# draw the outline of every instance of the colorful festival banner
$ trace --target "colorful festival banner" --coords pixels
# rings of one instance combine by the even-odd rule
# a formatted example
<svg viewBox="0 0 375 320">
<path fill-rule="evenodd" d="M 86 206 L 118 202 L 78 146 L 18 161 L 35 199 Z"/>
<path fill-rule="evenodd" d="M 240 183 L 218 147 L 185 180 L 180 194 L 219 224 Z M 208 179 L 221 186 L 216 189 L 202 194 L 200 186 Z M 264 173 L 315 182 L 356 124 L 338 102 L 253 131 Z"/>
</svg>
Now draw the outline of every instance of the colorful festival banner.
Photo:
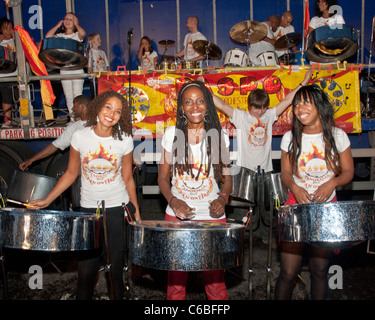
<svg viewBox="0 0 375 320">
<path fill-rule="evenodd" d="M 212 73 L 200 74 L 176 73 L 132 73 L 131 78 L 133 124 L 134 136 L 148 136 L 157 137 L 164 133 L 165 128 L 175 124 L 177 101 L 177 94 L 181 86 L 186 82 L 196 80 L 201 74 L 205 80 L 206 85 L 211 91 L 233 107 L 247 111 L 247 98 L 250 92 L 257 88 L 265 89 L 270 95 L 270 107 L 274 107 L 292 90 L 301 83 L 304 78 L 306 70 L 301 68 L 296 72 L 286 69 L 268 69 L 234 72 L 225 72 L 225 69 Z M 336 125 L 348 133 L 356 133 L 361 132 L 361 124 L 359 75 L 357 70 L 330 70 L 315 71 L 310 82 L 319 85 L 328 96 L 335 109 L 335 117 Z M 128 101 L 129 91 L 129 74 L 115 72 L 99 77 L 98 86 L 99 93 L 110 89 L 122 93 Z M 291 129 L 292 116 L 292 110 L 290 106 L 279 118 L 273 127 L 273 135 L 281 135 Z M 227 129 L 230 135 L 234 135 L 233 126 L 226 115 L 218 112 L 222 126 Z"/>
</svg>

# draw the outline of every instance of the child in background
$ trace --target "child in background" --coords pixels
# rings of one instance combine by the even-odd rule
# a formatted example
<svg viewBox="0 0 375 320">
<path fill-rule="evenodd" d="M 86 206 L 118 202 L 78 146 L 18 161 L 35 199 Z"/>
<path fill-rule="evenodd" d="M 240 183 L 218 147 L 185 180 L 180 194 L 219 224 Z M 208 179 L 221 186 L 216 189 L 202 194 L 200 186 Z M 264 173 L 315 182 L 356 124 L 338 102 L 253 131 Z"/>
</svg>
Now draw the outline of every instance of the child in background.
<svg viewBox="0 0 375 320">
<path fill-rule="evenodd" d="M 155 70 L 156 65 L 158 61 L 158 54 L 153 49 L 150 38 L 146 36 L 143 36 L 141 40 L 139 49 L 138 54 L 138 59 L 140 60 L 142 69 L 145 70 Z"/>
<path fill-rule="evenodd" d="M 76 41 L 82 42 L 86 35 L 86 31 L 79 25 L 79 21 L 75 14 L 70 12 L 65 15 L 64 20 L 60 20 L 55 26 L 46 33 L 46 38 L 55 37 L 75 40 Z M 67 107 L 69 112 L 70 122 L 74 122 L 73 103 L 74 98 L 82 94 L 83 90 L 84 79 L 70 79 L 66 80 L 61 80 L 62 85 Z M 82 68 L 78 70 L 60 70 L 60 74 L 81 74 L 85 72 Z M 61 27 L 61 32 L 55 34 Z"/>
<path fill-rule="evenodd" d="M 12 86 L 16 86 L 18 84 L 15 82 L 0 82 L 0 93 L 2 101 L 2 106 L 4 118 L 4 123 L 2 124 L 2 128 L 12 128 L 12 123 L 11 121 L 12 117 L 12 104 L 13 100 L 12 93 Z M 16 50 L 14 38 L 14 32 L 13 23 L 9 19 L 5 18 L 0 18 L 0 46 L 4 47 L 4 51 L 8 49 L 10 53 L 15 53 Z M 1 73 L 0 77 L 18 76 L 18 68 L 14 72 L 8 73 Z"/>
<path fill-rule="evenodd" d="M 109 64 L 105 52 L 99 48 L 101 45 L 101 36 L 97 33 L 93 33 L 88 37 L 88 41 L 90 45 L 90 49 L 88 57 L 88 73 L 96 73 L 100 71 L 109 71 Z M 90 79 L 90 88 L 92 99 L 97 95 L 97 78 Z M 95 79 L 95 91 L 94 88 L 94 81 Z"/>
</svg>

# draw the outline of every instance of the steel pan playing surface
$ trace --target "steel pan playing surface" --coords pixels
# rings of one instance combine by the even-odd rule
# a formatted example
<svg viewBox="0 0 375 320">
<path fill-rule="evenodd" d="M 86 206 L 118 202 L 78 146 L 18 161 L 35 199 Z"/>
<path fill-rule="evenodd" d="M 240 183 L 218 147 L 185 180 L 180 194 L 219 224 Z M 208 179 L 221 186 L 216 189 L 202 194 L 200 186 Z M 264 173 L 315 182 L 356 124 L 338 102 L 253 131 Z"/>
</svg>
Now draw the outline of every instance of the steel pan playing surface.
<svg viewBox="0 0 375 320">
<path fill-rule="evenodd" d="M 195 221 L 169 221 L 145 220 L 143 221 L 133 222 L 129 224 L 129 258 L 135 264 L 147 267 L 164 270 L 191 271 L 199 271 L 221 269 L 229 268 L 238 266 L 243 263 L 243 247 L 244 227 L 239 224 L 220 223 Z"/>
<path fill-rule="evenodd" d="M 353 242 L 375 239 L 375 201 L 341 201 L 338 202 L 302 204 L 298 204 L 280 207 L 279 214 L 279 220 L 280 240 L 292 242 L 321 242 L 334 243 Z"/>
<path fill-rule="evenodd" d="M 7 248 L 41 251 L 74 251 L 94 249 L 99 248 L 100 233 L 101 227 L 100 219 L 95 215 L 78 212 L 24 209 L 7 207 L 0 209 L 0 215 L 2 218 L 1 238 L 3 239 L 3 246 Z"/>
</svg>

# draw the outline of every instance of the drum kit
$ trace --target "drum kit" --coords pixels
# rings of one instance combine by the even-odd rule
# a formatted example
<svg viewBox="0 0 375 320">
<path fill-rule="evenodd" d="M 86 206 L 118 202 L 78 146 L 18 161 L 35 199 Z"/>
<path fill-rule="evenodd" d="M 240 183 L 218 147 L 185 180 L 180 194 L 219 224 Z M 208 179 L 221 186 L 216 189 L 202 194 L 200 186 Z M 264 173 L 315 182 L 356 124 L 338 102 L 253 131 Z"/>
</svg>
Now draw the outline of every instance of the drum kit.
<svg viewBox="0 0 375 320">
<path fill-rule="evenodd" d="M 168 69 L 166 70 L 189 69 L 197 69 L 200 65 L 198 61 L 188 61 L 180 57 L 171 56 L 166 54 L 168 47 L 176 43 L 172 40 L 162 40 L 158 42 L 160 46 L 165 46 L 165 50 L 161 57 L 161 60 L 158 64 L 157 69 L 161 70 Z M 206 63 L 208 67 L 208 60 L 217 60 L 221 58 L 222 54 L 221 50 L 218 46 L 211 42 L 204 40 L 196 40 L 193 44 L 194 50 L 200 54 L 206 57 Z M 179 60 L 178 62 L 177 57 Z"/>
</svg>

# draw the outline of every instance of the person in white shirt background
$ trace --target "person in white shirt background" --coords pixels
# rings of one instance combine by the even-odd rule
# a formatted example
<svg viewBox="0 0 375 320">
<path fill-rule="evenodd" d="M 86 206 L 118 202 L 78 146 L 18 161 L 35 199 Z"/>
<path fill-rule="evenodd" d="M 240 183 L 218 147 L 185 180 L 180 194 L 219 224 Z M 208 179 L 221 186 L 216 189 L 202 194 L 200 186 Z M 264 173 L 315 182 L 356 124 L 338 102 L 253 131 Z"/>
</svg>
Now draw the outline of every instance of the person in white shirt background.
<svg viewBox="0 0 375 320">
<path fill-rule="evenodd" d="M 193 46 L 193 43 L 198 40 L 203 40 L 207 41 L 207 39 L 202 33 L 198 31 L 199 19 L 195 16 L 191 16 L 187 19 L 186 26 L 189 31 L 186 35 L 184 39 L 184 48 L 180 52 L 175 55 L 178 57 L 183 57 L 187 61 L 199 61 L 199 67 L 201 67 L 202 60 L 206 57 L 200 54 L 201 53 L 196 52 Z"/>
<path fill-rule="evenodd" d="M 274 38 L 276 41 L 281 37 L 285 35 L 290 33 L 294 33 L 295 31 L 294 27 L 291 24 L 293 20 L 293 16 L 292 12 L 288 11 L 285 11 L 282 16 L 280 20 L 280 25 L 274 34 Z M 276 53 L 278 57 L 280 57 L 284 55 L 289 53 L 288 49 L 284 50 L 275 50 Z M 295 51 L 298 49 L 294 46 L 293 48 L 292 46 L 292 50 Z"/>
<path fill-rule="evenodd" d="M 109 63 L 106 55 L 104 51 L 100 49 L 101 43 L 101 38 L 98 33 L 94 33 L 89 35 L 88 40 L 90 47 L 88 58 L 88 73 L 96 73 L 102 71 L 109 71 Z M 90 79 L 90 85 L 91 97 L 94 98 L 97 94 L 97 77 Z M 96 86 L 94 91 L 94 79 Z"/>
<path fill-rule="evenodd" d="M 47 38 L 54 37 L 70 39 L 77 41 L 82 42 L 86 35 L 86 31 L 80 26 L 77 16 L 73 13 L 70 12 L 65 15 L 64 20 L 60 20 L 55 26 L 46 33 L 45 37 Z M 77 95 L 82 95 L 83 89 L 84 79 L 69 79 L 67 80 L 61 80 L 62 85 L 67 107 L 69 112 L 70 122 L 74 122 L 74 115 L 72 111 L 73 105 L 73 100 Z M 78 70 L 60 70 L 60 74 L 80 74 L 85 72 L 82 68 Z M 61 32 L 57 33 L 61 27 Z"/>
<path fill-rule="evenodd" d="M 146 36 L 145 36 L 141 38 L 138 54 L 138 59 L 140 60 L 142 69 L 145 70 L 155 70 L 157 62 L 158 62 L 158 55 L 156 51 L 154 51 L 150 38 Z"/>
<path fill-rule="evenodd" d="M 345 21 L 342 15 L 338 14 L 334 7 L 339 5 L 336 0 L 317 0 L 315 7 L 315 15 L 310 21 L 309 25 L 308 34 L 309 34 L 315 29 L 326 25 L 345 24 Z"/>
</svg>

